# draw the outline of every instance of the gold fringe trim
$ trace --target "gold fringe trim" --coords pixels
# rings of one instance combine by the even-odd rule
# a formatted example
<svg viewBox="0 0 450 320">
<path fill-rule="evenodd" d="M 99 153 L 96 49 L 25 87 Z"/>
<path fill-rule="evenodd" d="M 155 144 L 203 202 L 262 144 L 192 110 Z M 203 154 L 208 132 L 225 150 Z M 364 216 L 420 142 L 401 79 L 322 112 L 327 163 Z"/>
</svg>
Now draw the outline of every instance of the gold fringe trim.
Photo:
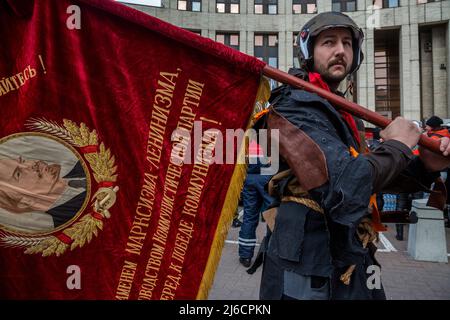
<svg viewBox="0 0 450 320">
<path fill-rule="evenodd" d="M 356 266 L 357 265 L 351 265 L 347 270 L 345 273 L 340 276 L 340 280 L 346 285 L 349 285 L 350 283 L 351 276 Z"/>
<path fill-rule="evenodd" d="M 242 143 L 238 156 L 238 160 L 234 170 L 219 219 L 210 251 L 208 259 L 198 291 L 196 299 L 201 300 L 207 299 L 221 257 L 224 244 L 226 238 L 233 218 L 238 206 L 238 202 L 247 172 L 247 165 L 241 159 L 245 159 L 246 143 Z M 270 94 L 270 87 L 266 78 L 262 77 L 255 100 L 254 112 L 259 110 L 264 101 L 267 101 Z M 247 128 L 253 127 L 254 121 L 251 116 Z"/>
</svg>

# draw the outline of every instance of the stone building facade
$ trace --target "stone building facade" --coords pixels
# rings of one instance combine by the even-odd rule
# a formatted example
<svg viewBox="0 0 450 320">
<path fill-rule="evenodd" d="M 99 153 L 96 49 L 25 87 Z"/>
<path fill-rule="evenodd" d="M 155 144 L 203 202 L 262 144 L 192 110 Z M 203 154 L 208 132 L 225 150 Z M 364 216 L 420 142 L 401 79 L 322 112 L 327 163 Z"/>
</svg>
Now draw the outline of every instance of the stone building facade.
<svg viewBox="0 0 450 320">
<path fill-rule="evenodd" d="M 450 34 L 450 0 L 437 1 L 423 0 L 231 0 L 162 0 L 160 7 L 140 5 L 130 5 L 139 10 L 178 26 L 231 46 L 243 52 L 263 59 L 271 65 L 285 71 L 297 64 L 296 57 L 295 37 L 302 25 L 317 13 L 334 10 L 343 12 L 353 18 L 358 25 L 363 28 L 365 35 L 363 51 L 365 58 L 357 74 L 352 98 L 359 104 L 391 117 L 401 115 L 409 119 L 423 119 L 435 114 L 443 118 L 450 118 L 450 80 L 448 71 Z M 341 88 L 346 90 L 346 83 Z"/>
</svg>

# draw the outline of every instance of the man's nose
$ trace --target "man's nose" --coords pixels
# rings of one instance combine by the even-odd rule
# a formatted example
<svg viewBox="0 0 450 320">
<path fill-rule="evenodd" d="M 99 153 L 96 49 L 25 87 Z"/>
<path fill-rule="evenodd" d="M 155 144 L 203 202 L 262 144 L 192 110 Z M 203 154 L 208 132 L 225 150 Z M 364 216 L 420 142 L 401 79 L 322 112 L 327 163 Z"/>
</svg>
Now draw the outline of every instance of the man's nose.
<svg viewBox="0 0 450 320">
<path fill-rule="evenodd" d="M 343 56 L 345 52 L 344 45 L 343 43 L 338 41 L 335 47 L 335 55 L 338 56 Z"/>
</svg>

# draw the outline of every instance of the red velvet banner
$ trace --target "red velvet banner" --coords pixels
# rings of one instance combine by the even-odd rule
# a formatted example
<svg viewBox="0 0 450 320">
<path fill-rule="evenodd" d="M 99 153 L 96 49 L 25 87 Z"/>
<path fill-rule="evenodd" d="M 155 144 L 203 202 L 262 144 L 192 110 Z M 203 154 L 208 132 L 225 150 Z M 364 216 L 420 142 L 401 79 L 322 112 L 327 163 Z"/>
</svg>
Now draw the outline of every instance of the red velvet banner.
<svg viewBox="0 0 450 320">
<path fill-rule="evenodd" d="M 220 164 L 210 160 L 227 129 L 245 129 L 252 113 L 264 63 L 256 59 L 112 1 L 88 0 L 0 0 L 0 105 L 2 112 L 0 120 L 0 299 L 186 299 L 205 298 L 218 261 L 223 235 L 217 232 L 225 214 L 231 219 L 231 208 L 236 204 L 240 178 L 235 164 Z"/>
</svg>

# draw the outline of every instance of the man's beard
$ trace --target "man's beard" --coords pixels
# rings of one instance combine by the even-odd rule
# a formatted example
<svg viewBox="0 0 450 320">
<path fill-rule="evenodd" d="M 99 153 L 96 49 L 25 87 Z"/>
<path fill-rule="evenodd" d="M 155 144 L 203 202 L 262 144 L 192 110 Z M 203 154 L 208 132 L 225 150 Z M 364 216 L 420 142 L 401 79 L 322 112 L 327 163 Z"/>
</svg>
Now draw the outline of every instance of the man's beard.
<svg viewBox="0 0 450 320">
<path fill-rule="evenodd" d="M 346 78 L 346 77 L 348 73 L 345 73 L 341 75 L 333 75 L 327 70 L 323 73 L 321 73 L 322 78 L 325 82 L 330 83 L 339 83 Z"/>
<path fill-rule="evenodd" d="M 329 63 L 327 67 L 319 66 L 318 70 L 317 70 L 320 75 L 325 82 L 334 84 L 338 84 L 343 80 L 346 78 L 349 73 L 349 69 L 348 71 L 347 66 L 343 61 L 338 60 L 334 60 Z M 330 70 L 335 64 L 340 64 L 344 66 L 346 72 L 340 75 L 333 75 Z"/>
</svg>

